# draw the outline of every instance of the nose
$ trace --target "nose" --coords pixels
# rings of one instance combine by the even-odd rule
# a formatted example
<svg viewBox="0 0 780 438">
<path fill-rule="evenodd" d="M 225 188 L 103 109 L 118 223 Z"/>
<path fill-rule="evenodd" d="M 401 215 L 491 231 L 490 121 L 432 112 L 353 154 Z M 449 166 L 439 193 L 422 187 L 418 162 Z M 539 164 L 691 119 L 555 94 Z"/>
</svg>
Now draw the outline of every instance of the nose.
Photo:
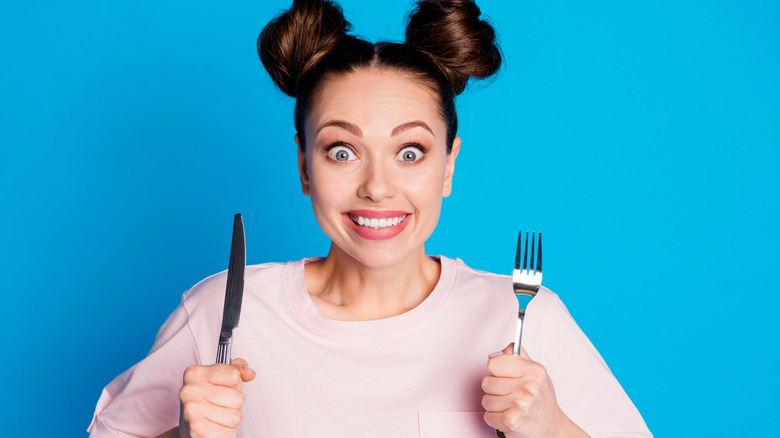
<svg viewBox="0 0 780 438">
<path fill-rule="evenodd" d="M 358 190 L 358 196 L 365 199 L 378 203 L 394 196 L 396 192 L 396 182 L 392 170 L 386 165 L 380 162 L 375 161 L 364 168 L 361 176 L 362 180 Z"/>
</svg>

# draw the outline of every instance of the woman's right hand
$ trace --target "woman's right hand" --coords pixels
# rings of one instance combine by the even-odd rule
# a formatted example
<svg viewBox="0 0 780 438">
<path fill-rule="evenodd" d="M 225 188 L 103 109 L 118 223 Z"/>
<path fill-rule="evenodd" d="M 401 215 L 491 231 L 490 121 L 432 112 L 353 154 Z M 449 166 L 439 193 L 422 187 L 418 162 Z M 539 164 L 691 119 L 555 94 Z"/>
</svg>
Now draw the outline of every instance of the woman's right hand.
<svg viewBox="0 0 780 438">
<path fill-rule="evenodd" d="M 241 409 L 244 403 L 245 397 L 242 391 L 243 383 L 253 380 L 256 374 L 244 359 L 233 359 L 230 365 L 224 364 L 217 364 L 206 366 L 192 366 L 185 369 L 183 386 L 179 392 L 181 404 L 180 431 L 180 436 L 196 438 L 205 437 L 213 438 L 220 437 L 236 437 L 239 424 L 242 418 Z"/>
</svg>

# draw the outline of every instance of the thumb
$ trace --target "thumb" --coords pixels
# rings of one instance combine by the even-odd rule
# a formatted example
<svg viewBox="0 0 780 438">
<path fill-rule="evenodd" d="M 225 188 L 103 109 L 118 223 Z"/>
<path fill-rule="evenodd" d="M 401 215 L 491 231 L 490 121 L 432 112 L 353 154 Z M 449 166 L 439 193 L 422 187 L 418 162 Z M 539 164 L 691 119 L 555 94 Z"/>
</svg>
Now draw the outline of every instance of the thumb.
<svg viewBox="0 0 780 438">
<path fill-rule="evenodd" d="M 514 352 L 514 342 L 508 345 L 502 352 L 504 354 L 513 354 Z M 521 346 L 520 352 L 519 356 L 524 359 L 530 360 L 530 358 L 525 349 Z"/>
<path fill-rule="evenodd" d="M 527 360 L 531 360 L 526 350 L 521 346 L 520 357 Z"/>
<path fill-rule="evenodd" d="M 231 360 L 231 365 L 235 367 L 239 370 L 241 374 L 241 378 L 243 382 L 248 382 L 252 380 L 256 377 L 256 372 L 250 367 L 245 359 L 239 358 Z"/>
<path fill-rule="evenodd" d="M 511 343 L 503 350 L 502 351 L 503 354 L 513 354 L 514 348 L 514 343 L 515 342 Z"/>
</svg>

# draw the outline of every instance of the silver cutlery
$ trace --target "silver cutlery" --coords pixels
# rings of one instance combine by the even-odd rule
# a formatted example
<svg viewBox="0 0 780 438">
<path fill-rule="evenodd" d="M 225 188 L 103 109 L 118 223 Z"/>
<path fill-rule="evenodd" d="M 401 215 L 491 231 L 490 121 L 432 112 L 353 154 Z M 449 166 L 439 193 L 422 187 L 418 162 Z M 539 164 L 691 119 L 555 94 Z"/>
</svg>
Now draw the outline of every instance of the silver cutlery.
<svg viewBox="0 0 780 438">
<path fill-rule="evenodd" d="M 514 293 L 518 301 L 518 317 L 513 354 L 518 356 L 520 353 L 522 334 L 525 312 L 527 306 L 530 301 L 537 293 L 541 285 L 542 279 L 542 245 L 541 232 L 538 233 L 538 241 L 537 243 L 536 232 L 531 232 L 530 255 L 529 259 L 529 249 L 528 232 L 525 233 L 525 238 L 523 241 L 523 232 L 519 232 L 514 269 L 512 277 Z M 533 257 L 536 252 L 536 258 Z"/>
<path fill-rule="evenodd" d="M 227 282 L 221 329 L 217 353 L 216 362 L 229 364 L 231 359 L 231 347 L 233 330 L 238 325 L 242 302 L 246 258 L 245 237 L 242 217 L 237 213 L 234 217 L 234 223 L 227 278 Z"/>
<path fill-rule="evenodd" d="M 525 312 L 527 306 L 531 300 L 537 293 L 541 285 L 542 277 L 542 251 L 541 232 L 538 233 L 538 243 L 536 240 L 536 232 L 531 232 L 530 257 L 529 252 L 528 232 L 526 232 L 524 241 L 522 230 L 519 234 L 514 268 L 512 277 L 513 279 L 513 289 L 518 302 L 518 315 L 513 354 L 520 355 L 522 334 Z M 505 434 L 501 431 L 497 430 L 497 437 L 501 438 L 505 438 Z M 536 251 L 536 258 L 533 257 Z"/>
</svg>

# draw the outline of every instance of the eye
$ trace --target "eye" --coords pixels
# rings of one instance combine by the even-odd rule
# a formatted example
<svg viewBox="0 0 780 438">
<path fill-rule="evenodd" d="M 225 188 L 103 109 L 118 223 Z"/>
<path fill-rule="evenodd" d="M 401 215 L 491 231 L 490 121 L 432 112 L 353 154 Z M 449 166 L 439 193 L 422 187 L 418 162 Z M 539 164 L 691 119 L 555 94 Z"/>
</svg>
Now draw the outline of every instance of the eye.
<svg viewBox="0 0 780 438">
<path fill-rule="evenodd" d="M 332 147 L 328 150 L 328 156 L 332 159 L 339 162 L 346 162 L 355 160 L 357 158 L 351 149 L 345 146 L 336 145 Z"/>
<path fill-rule="evenodd" d="M 414 146 L 407 146 L 402 149 L 397 156 L 397 160 L 398 159 L 404 162 L 409 163 L 415 162 L 421 159 L 424 153 L 424 152 L 420 147 Z"/>
</svg>

